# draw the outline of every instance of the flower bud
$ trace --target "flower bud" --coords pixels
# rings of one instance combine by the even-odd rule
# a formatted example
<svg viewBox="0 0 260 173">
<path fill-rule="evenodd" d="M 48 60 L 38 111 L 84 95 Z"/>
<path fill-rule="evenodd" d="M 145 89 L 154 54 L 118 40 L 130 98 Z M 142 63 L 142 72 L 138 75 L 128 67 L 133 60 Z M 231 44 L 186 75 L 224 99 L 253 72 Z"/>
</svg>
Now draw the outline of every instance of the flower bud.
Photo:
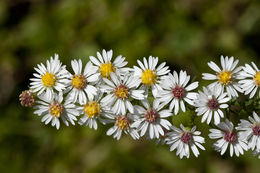
<svg viewBox="0 0 260 173">
<path fill-rule="evenodd" d="M 23 91 L 19 96 L 19 99 L 22 106 L 25 107 L 32 107 L 34 104 L 35 100 L 33 94 L 28 90 Z"/>
</svg>

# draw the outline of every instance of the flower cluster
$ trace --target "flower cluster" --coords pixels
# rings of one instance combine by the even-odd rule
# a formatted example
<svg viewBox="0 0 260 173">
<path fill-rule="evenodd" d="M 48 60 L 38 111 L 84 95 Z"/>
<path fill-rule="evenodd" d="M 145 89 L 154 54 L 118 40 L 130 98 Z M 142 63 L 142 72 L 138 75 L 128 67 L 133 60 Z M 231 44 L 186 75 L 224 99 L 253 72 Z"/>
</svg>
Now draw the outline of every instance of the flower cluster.
<svg viewBox="0 0 260 173">
<path fill-rule="evenodd" d="M 213 146 L 216 151 L 223 155 L 229 147 L 230 156 L 244 155 L 244 151 L 251 149 L 255 155 L 259 156 L 260 150 L 260 118 L 254 110 L 246 113 L 254 116 L 243 116 L 241 111 L 232 110 L 232 104 L 238 103 L 239 97 L 245 95 L 249 95 L 248 104 L 259 104 L 260 71 L 255 64 L 242 66 L 238 66 L 239 61 L 232 58 L 220 56 L 221 68 L 214 62 L 207 63 L 215 74 L 204 73 L 202 78 L 206 80 L 214 80 L 212 84 L 202 87 L 202 90 L 196 91 L 199 86 L 199 82 L 191 80 L 186 71 L 181 70 L 179 73 L 175 71 L 171 72 L 165 62 L 159 63 L 158 57 L 145 58 L 141 61 L 137 60 L 138 66 L 126 67 L 127 63 L 124 57 L 120 55 L 113 59 L 113 52 L 103 50 L 102 53 L 97 52 L 97 57 L 89 56 L 90 61 L 84 65 L 81 59 L 71 61 L 72 73 L 68 71 L 59 59 L 57 54 L 45 63 L 38 64 L 30 81 L 30 88 L 19 95 L 22 106 L 35 108 L 34 113 L 42 117 L 41 121 L 59 129 L 62 121 L 66 126 L 77 124 L 84 125 L 97 130 L 99 124 L 108 125 L 107 135 L 119 140 L 124 132 L 136 140 L 142 137 L 169 145 L 171 151 L 176 150 L 176 156 L 190 158 L 190 149 L 196 158 L 200 154 L 199 150 L 206 150 L 203 146 L 205 139 L 195 125 L 195 119 L 200 118 L 201 124 L 205 122 L 210 128 L 208 138 L 216 141 Z M 189 109 L 189 123 L 173 124 L 174 116 L 180 116 Z M 239 107 L 247 106 L 244 101 Z M 238 122 L 235 128 L 233 122 Z M 236 113 L 236 117 L 230 117 Z"/>
</svg>

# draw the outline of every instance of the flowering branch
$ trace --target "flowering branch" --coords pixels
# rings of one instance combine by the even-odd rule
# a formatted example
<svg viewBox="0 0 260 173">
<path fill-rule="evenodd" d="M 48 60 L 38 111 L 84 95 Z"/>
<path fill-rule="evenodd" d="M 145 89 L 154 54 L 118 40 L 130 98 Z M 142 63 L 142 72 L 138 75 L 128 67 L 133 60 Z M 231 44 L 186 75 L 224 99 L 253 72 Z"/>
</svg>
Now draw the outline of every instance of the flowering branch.
<svg viewBox="0 0 260 173">
<path fill-rule="evenodd" d="M 199 149 L 204 150 L 205 139 L 201 136 L 201 132 L 196 130 L 195 119 L 201 118 L 201 123 L 207 123 L 210 128 L 209 138 L 216 141 L 213 145 L 214 149 L 222 155 L 229 149 L 230 156 L 244 154 L 245 151 L 250 150 L 260 158 L 260 119 L 256 112 L 259 108 L 260 97 L 257 93 L 260 85 L 260 72 L 258 68 L 253 62 L 244 66 L 238 66 L 239 61 L 231 57 L 220 57 L 221 68 L 212 61 L 207 64 L 215 74 L 203 73 L 203 79 L 214 81 L 208 86 L 203 86 L 202 90 L 196 91 L 199 85 L 197 81 L 190 82 L 190 76 L 182 69 L 178 74 L 175 70 L 171 73 L 165 62 L 159 64 L 157 57 L 143 58 L 143 61 L 137 60 L 138 66 L 126 67 L 127 63 L 121 55 L 112 60 L 113 52 L 103 50 L 102 54 L 97 51 L 97 57 L 90 56 L 90 60 L 84 67 L 80 59 L 71 61 L 73 73 L 69 72 L 59 59 L 57 54 L 46 61 L 46 65 L 41 63 L 34 68 L 36 72 L 30 80 L 30 88 L 20 94 L 21 105 L 27 107 L 34 107 L 34 113 L 42 117 L 42 122 L 49 124 L 59 129 L 61 120 L 67 126 L 76 122 L 81 125 L 88 126 L 97 130 L 99 122 L 104 125 L 112 124 L 106 134 L 119 140 L 124 132 L 136 140 L 144 136 L 148 139 L 155 139 L 159 142 L 170 146 L 170 151 L 176 150 L 176 156 L 190 158 L 190 149 L 197 158 L 200 153 Z M 182 122 L 174 123 L 180 115 Z M 183 116 L 180 111 L 188 113 Z M 245 95 L 250 95 L 247 100 Z"/>
</svg>

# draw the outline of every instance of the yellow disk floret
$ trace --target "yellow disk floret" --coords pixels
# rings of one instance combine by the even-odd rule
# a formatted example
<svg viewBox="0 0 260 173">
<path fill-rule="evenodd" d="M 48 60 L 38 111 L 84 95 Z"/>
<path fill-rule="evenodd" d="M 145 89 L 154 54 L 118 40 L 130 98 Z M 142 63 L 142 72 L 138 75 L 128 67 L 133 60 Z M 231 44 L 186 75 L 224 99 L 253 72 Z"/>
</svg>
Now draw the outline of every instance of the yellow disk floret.
<svg viewBox="0 0 260 173">
<path fill-rule="evenodd" d="M 125 129 L 129 128 L 130 123 L 127 117 L 123 116 L 118 116 L 116 120 L 115 125 L 119 127 L 118 128 L 122 130 Z"/>
<path fill-rule="evenodd" d="M 54 117 L 58 117 L 56 118 L 60 117 L 63 112 L 64 107 L 63 106 L 63 105 L 55 101 L 49 105 L 49 110 L 50 114 Z"/>
<path fill-rule="evenodd" d="M 84 89 L 86 86 L 87 82 L 84 76 L 85 75 L 74 75 L 72 79 L 72 86 L 77 89 Z"/>
<path fill-rule="evenodd" d="M 55 83 L 56 80 L 55 75 L 48 72 L 47 71 L 45 75 L 42 75 L 42 81 L 44 86 L 49 87 L 53 87 Z"/>
<path fill-rule="evenodd" d="M 128 87 L 122 84 L 121 84 L 115 88 L 114 93 L 116 97 L 124 100 L 124 99 L 128 98 L 129 94 L 129 91 Z"/>
<path fill-rule="evenodd" d="M 253 79 L 254 79 L 255 84 L 258 86 L 260 86 L 260 71 L 256 73 Z"/>
<path fill-rule="evenodd" d="M 223 71 L 219 73 L 218 76 L 218 81 L 223 85 L 227 85 L 232 83 L 233 79 L 233 75 L 231 71 Z"/>
<path fill-rule="evenodd" d="M 157 81 L 157 76 L 154 70 L 151 70 L 147 69 L 143 71 L 141 77 L 143 85 L 144 84 L 149 86 L 156 83 Z"/>
<path fill-rule="evenodd" d="M 90 118 L 97 117 L 100 113 L 100 106 L 97 102 L 93 101 L 90 101 L 92 102 L 89 102 L 84 106 L 84 110 L 88 118 Z"/>
<path fill-rule="evenodd" d="M 108 63 L 102 64 L 100 65 L 99 69 L 102 77 L 110 79 L 110 73 L 112 72 L 116 72 L 116 68 L 109 62 Z"/>
</svg>

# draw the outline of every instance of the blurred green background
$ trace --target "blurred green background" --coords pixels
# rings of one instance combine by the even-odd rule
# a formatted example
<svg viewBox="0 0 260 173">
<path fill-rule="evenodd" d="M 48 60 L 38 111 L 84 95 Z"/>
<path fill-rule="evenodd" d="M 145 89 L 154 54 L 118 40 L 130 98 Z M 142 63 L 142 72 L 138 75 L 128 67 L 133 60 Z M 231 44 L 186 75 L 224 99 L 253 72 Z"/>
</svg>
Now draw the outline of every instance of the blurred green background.
<svg viewBox="0 0 260 173">
<path fill-rule="evenodd" d="M 115 55 L 123 54 L 128 59 L 130 67 L 136 63 L 136 59 L 151 55 L 160 57 L 160 62 L 166 61 L 172 70 L 184 69 L 201 82 L 201 72 L 210 72 L 207 62 L 211 60 L 218 62 L 220 55 L 233 56 L 240 59 L 240 65 L 254 60 L 259 65 L 260 49 L 260 0 L 219 0 L 215 1 L 207 0 L 167 0 L 161 1 L 155 0 L 18 0 L 0 0 L 0 111 L 0 172 L 35 173 L 57 172 L 61 173 L 78 172 L 97 173 L 101 172 L 116 173 L 148 172 L 153 173 L 157 172 L 224 173 L 231 172 L 256 173 L 260 172 L 259 160 L 252 156 L 250 152 L 239 158 L 231 158 L 227 155 L 220 157 L 219 153 L 212 151 L 212 142 L 207 139 L 206 150 L 199 158 L 181 159 L 175 156 L 175 152 L 170 152 L 168 146 L 155 146 L 154 141 L 148 141 L 144 139 L 137 141 L 125 136 L 119 141 L 105 135 L 107 127 L 102 127 L 95 131 L 85 127 L 67 127 L 63 125 L 59 131 L 40 122 L 40 118 L 33 114 L 33 109 L 20 107 L 18 97 L 20 92 L 28 87 L 30 78 L 37 63 L 43 62 L 55 53 L 59 54 L 62 61 L 70 67 L 70 59 L 75 58 L 81 58 L 86 62 L 90 55 L 96 55 L 96 51 L 113 49 Z M 202 125 L 203 136 L 208 136 Z"/>
</svg>

